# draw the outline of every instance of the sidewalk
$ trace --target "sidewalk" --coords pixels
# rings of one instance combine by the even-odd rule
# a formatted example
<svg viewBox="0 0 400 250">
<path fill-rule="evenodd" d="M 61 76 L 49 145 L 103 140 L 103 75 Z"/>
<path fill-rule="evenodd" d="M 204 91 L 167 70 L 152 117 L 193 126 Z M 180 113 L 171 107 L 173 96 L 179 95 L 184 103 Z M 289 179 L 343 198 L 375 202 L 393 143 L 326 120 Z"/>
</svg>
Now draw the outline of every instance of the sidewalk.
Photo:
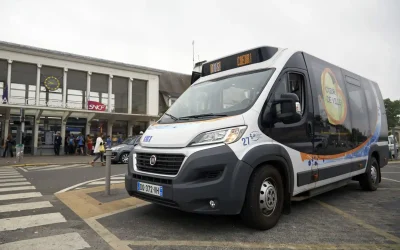
<svg viewBox="0 0 400 250">
<path fill-rule="evenodd" d="M 90 156 L 69 155 L 65 156 L 24 156 L 24 157 L 20 162 L 16 162 L 16 158 L 15 157 L 11 158 L 10 157 L 4 158 L 0 157 L 0 167 L 3 166 L 18 166 L 41 165 L 51 165 L 56 164 L 60 165 L 73 164 L 82 164 L 91 162 L 93 160 L 94 156 Z"/>
</svg>

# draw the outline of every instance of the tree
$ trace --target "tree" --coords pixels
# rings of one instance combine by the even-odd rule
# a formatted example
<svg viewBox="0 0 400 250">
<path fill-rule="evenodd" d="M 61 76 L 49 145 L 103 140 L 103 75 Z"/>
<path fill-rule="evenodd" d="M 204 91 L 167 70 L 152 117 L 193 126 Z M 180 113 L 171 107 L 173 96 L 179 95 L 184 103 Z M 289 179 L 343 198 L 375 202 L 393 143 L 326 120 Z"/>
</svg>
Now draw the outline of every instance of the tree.
<svg viewBox="0 0 400 250">
<path fill-rule="evenodd" d="M 400 125 L 400 100 L 391 101 L 388 97 L 387 99 L 384 99 L 384 103 L 386 111 L 386 113 L 388 124 L 389 129 Z"/>
</svg>

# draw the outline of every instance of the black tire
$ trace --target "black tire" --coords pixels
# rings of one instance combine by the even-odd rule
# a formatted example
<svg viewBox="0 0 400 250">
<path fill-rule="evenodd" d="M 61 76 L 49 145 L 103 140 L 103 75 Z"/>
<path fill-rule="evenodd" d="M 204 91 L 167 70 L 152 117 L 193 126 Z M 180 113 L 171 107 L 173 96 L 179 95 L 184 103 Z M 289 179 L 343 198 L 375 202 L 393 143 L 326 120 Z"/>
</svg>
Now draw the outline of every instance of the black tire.
<svg viewBox="0 0 400 250">
<path fill-rule="evenodd" d="M 378 187 L 379 183 L 379 178 L 380 172 L 379 165 L 375 157 L 372 157 L 366 169 L 366 172 L 360 176 L 359 183 L 362 189 L 368 191 L 376 191 Z M 375 171 L 375 176 L 374 174 Z"/>
<path fill-rule="evenodd" d="M 119 161 L 124 164 L 127 164 L 129 160 L 129 153 L 122 153 L 120 157 L 120 160 Z M 124 162 L 125 157 L 124 159 L 125 156 L 126 158 L 126 162 Z"/>
<path fill-rule="evenodd" d="M 245 224 L 250 227 L 261 230 L 267 230 L 275 226 L 279 220 L 280 216 L 281 216 L 284 202 L 284 189 L 281 175 L 275 167 L 271 165 L 266 165 L 259 167 L 255 170 L 250 178 L 247 190 L 245 201 L 242 209 L 241 216 Z M 265 180 L 271 182 L 275 188 L 276 198 L 276 204 L 274 209 L 267 211 L 265 208 L 263 213 L 260 206 L 265 203 L 261 196 L 264 194 L 261 186 L 265 184 Z M 265 213 L 264 212 L 269 212 L 269 214 Z"/>
</svg>

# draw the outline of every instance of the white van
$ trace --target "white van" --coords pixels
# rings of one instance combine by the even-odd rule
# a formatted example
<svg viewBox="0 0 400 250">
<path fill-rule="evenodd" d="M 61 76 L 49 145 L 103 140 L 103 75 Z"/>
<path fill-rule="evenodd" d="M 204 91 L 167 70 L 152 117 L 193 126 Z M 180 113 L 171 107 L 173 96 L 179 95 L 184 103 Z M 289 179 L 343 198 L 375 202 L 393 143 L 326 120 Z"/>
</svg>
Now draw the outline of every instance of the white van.
<svg viewBox="0 0 400 250">
<path fill-rule="evenodd" d="M 278 222 L 282 212 L 289 213 L 291 201 L 310 197 L 346 184 L 353 180 L 358 181 L 364 190 L 376 190 L 381 180 L 380 169 L 388 163 L 388 129 L 383 100 L 377 84 L 369 80 L 303 52 L 271 47 L 260 47 L 196 65 L 192 77 L 192 84 L 157 122 L 147 129 L 138 145 L 129 157 L 128 172 L 125 177 L 126 189 L 130 195 L 145 200 L 190 212 L 208 214 L 240 214 L 248 226 L 263 230 L 271 228 Z"/>
</svg>

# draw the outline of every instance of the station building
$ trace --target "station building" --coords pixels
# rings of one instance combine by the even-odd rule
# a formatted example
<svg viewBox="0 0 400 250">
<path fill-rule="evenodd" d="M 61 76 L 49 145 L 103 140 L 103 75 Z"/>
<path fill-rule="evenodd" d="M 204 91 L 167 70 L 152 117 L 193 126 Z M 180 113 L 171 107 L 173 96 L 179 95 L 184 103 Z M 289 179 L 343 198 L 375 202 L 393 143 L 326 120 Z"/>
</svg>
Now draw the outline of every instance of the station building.
<svg viewBox="0 0 400 250">
<path fill-rule="evenodd" d="M 163 113 L 190 85 L 190 75 L 183 74 L 134 65 L 83 56 L 0 41 L 0 95 L 2 99 L 0 106 L 0 132 L 1 142 L 10 133 L 19 142 L 23 142 L 25 146 L 24 154 L 41 155 L 49 155 L 54 154 L 53 147 L 55 133 L 60 132 L 64 141 L 65 135 L 88 134 L 95 135 L 100 132 L 111 136 L 114 143 L 119 137 L 123 139 L 143 131 Z"/>
</svg>

